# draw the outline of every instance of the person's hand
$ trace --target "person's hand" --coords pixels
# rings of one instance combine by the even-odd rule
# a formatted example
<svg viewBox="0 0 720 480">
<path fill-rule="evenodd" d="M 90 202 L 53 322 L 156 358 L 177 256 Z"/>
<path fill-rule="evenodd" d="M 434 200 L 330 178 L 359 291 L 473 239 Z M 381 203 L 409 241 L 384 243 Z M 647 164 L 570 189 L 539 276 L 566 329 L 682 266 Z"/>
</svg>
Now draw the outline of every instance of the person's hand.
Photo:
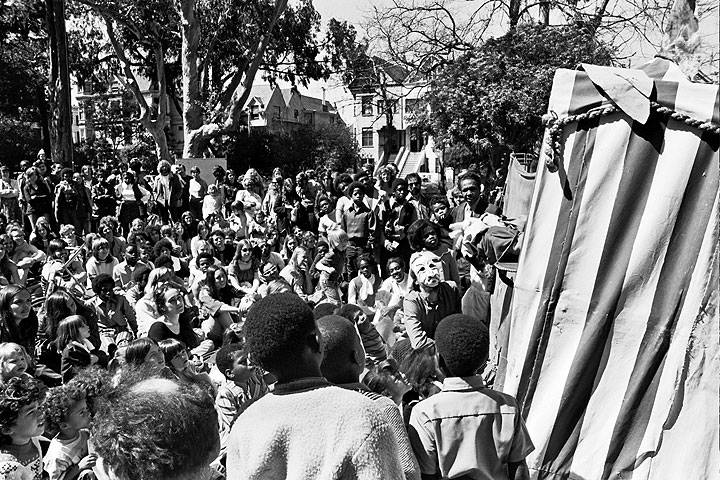
<svg viewBox="0 0 720 480">
<path fill-rule="evenodd" d="M 332 274 L 337 270 L 333 267 L 326 267 L 325 271 L 329 274 Z"/>
<path fill-rule="evenodd" d="M 91 365 L 94 365 L 98 363 L 99 359 L 96 355 L 92 354 L 90 355 L 91 361 Z"/>
<path fill-rule="evenodd" d="M 86 456 L 78 463 L 78 467 L 81 471 L 82 470 L 92 469 L 95 465 L 97 460 L 97 455 L 95 454 L 90 454 Z"/>
</svg>

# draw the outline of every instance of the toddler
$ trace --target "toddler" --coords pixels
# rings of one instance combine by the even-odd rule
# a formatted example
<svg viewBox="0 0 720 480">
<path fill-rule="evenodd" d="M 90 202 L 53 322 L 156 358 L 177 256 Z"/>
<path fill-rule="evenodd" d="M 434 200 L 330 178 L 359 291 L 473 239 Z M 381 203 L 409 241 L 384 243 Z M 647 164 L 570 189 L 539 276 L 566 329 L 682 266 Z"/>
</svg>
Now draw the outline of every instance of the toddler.
<svg viewBox="0 0 720 480">
<path fill-rule="evenodd" d="M 46 425 L 49 431 L 57 433 L 51 441 L 43 462 L 44 468 L 48 475 L 50 480 L 61 480 L 93 478 L 92 469 L 96 460 L 96 454 L 89 454 L 88 447 L 90 421 L 91 417 L 84 389 L 74 382 L 49 390 L 43 403 L 43 409 L 47 415 Z"/>
<path fill-rule="evenodd" d="M 39 407 L 40 393 L 37 382 L 31 378 L 22 376 L 12 378 L 0 387 L 0 480 L 41 480 L 43 468 L 42 452 L 40 447 L 39 438 L 44 430 L 44 419 Z"/>
<path fill-rule="evenodd" d="M 25 378 L 33 378 L 27 371 L 31 363 L 29 357 L 24 348 L 19 344 L 10 342 L 0 343 L 0 384 L 6 384 L 12 378 L 18 377 Z"/>
</svg>

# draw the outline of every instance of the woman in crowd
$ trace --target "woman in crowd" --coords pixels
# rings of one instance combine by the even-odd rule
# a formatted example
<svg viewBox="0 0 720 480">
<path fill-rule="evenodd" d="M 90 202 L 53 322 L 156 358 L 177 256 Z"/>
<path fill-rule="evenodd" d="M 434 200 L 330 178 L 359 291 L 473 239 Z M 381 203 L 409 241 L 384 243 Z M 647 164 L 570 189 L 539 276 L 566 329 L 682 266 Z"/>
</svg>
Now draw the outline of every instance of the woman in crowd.
<svg viewBox="0 0 720 480">
<path fill-rule="evenodd" d="M 19 285 L 21 281 L 17 266 L 9 257 L 7 249 L 7 245 L 13 241 L 7 234 L 2 234 L 0 237 L 0 286 L 5 286 L 9 284 L 14 284 Z"/>
<path fill-rule="evenodd" d="M 131 367 L 147 369 L 151 371 L 158 371 L 165 368 L 164 356 L 157 343 L 157 342 L 147 337 L 143 337 L 133 341 L 123 350 L 122 355 L 123 363 Z"/>
<path fill-rule="evenodd" d="M 247 171 L 242 180 L 242 189 L 238 190 L 235 199 L 242 202 L 248 215 L 252 217 L 255 213 L 256 210 L 261 208 L 262 204 L 263 186 L 262 179 L 256 170 L 250 167 Z"/>
<path fill-rule="evenodd" d="M 312 279 L 310 275 L 310 265 L 312 258 L 307 249 L 302 246 L 297 246 L 293 252 L 286 267 L 284 267 L 280 273 L 281 277 L 287 281 L 294 292 L 303 299 L 307 301 L 309 297 L 313 292 L 313 286 Z"/>
<path fill-rule="evenodd" d="M 48 253 L 50 243 L 52 240 L 57 238 L 57 236 L 52 230 L 49 221 L 44 217 L 39 217 L 29 238 L 29 243 L 44 253 Z"/>
<path fill-rule="evenodd" d="M 91 255 L 86 264 L 86 270 L 88 277 L 88 287 L 92 287 L 92 280 L 99 274 L 104 273 L 112 276 L 113 270 L 119 263 L 117 259 L 110 252 L 110 244 L 105 238 L 99 237 L 92 241 L 91 251 Z"/>
<path fill-rule="evenodd" d="M 207 267 L 205 285 L 199 290 L 198 301 L 202 312 L 207 315 L 208 319 L 204 321 L 202 327 L 209 338 L 219 345 L 222 341 L 222 334 L 234 321 L 233 314 L 238 314 L 240 309 L 232 304 L 234 299 L 243 297 L 243 292 L 234 287 L 229 281 L 228 276 L 224 268 L 213 265 Z"/>
<path fill-rule="evenodd" d="M 235 254 L 230 269 L 230 273 L 233 285 L 245 295 L 254 295 L 260 285 L 259 271 L 260 265 L 260 257 L 253 246 L 250 241 L 245 239 L 240 241 L 237 245 Z"/>
<path fill-rule="evenodd" d="M 197 232 L 195 236 L 191 238 L 190 245 L 191 254 L 194 258 L 198 253 L 198 242 L 203 241 L 207 241 L 209 237 L 210 232 L 210 228 L 207 223 L 203 221 L 199 221 L 197 224 Z"/>
<path fill-rule="evenodd" d="M 156 342 L 171 339 L 183 342 L 194 354 L 203 355 L 211 351 L 214 345 L 212 341 L 204 339 L 192 326 L 196 321 L 190 310 L 185 308 L 184 296 L 182 291 L 167 282 L 156 289 L 154 297 L 155 306 L 159 315 L 149 327 L 147 336 Z"/>
<path fill-rule="evenodd" d="M 157 343 L 163 354 L 166 367 L 182 381 L 197 383 L 213 392 L 213 383 L 207 373 L 197 373 L 194 363 L 190 359 L 188 348 L 183 342 L 173 338 L 170 338 Z"/>
<path fill-rule="evenodd" d="M 0 342 L 13 342 L 25 348 L 26 352 L 34 352 L 35 345 L 38 329 L 38 320 L 37 315 L 32 306 L 30 292 L 25 288 L 21 286 L 11 284 L 0 289 Z"/>
</svg>

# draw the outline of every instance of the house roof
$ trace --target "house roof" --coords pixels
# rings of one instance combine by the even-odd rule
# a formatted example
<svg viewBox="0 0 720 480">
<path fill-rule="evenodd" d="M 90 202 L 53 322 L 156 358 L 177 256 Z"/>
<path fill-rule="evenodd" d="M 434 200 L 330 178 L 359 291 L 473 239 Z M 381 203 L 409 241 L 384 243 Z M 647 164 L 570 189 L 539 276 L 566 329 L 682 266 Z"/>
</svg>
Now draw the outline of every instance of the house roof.
<svg viewBox="0 0 720 480">
<path fill-rule="evenodd" d="M 254 99 L 260 102 L 264 106 L 268 105 L 269 102 L 276 87 L 269 85 L 253 85 L 251 92 L 246 103 L 246 106 Z"/>
<path fill-rule="evenodd" d="M 288 89 L 281 89 L 281 91 L 285 104 L 288 105 L 292 96 L 293 91 L 292 87 Z"/>
<path fill-rule="evenodd" d="M 394 82 L 399 83 L 403 82 L 407 77 L 409 73 L 404 67 L 396 63 L 391 62 L 376 56 L 373 56 L 373 60 Z"/>
</svg>

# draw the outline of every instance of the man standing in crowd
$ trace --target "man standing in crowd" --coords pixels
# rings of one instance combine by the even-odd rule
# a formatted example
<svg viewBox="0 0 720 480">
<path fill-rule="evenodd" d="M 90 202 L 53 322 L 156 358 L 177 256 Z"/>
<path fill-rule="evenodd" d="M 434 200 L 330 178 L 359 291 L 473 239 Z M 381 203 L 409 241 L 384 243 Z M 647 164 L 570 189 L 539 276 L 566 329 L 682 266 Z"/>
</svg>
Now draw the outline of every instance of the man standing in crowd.
<svg viewBox="0 0 720 480">
<path fill-rule="evenodd" d="M 227 458 L 227 478 L 235 480 L 289 478 L 337 478 L 377 480 L 395 480 L 404 478 L 396 437 L 388 424 L 381 408 L 373 401 L 361 394 L 331 385 L 322 375 L 320 367 L 323 358 L 318 329 L 309 306 L 295 294 L 285 293 L 260 299 L 248 312 L 245 328 L 247 347 L 250 358 L 278 379 L 273 391 L 250 406 L 237 420 L 230 433 Z"/>
<path fill-rule="evenodd" d="M 428 200 L 421 192 L 422 180 L 419 174 L 415 173 L 409 173 L 406 177 L 408 192 L 407 199 L 415 208 L 417 213 L 418 219 L 423 220 L 429 219 L 430 214 L 428 206 Z"/>
<path fill-rule="evenodd" d="M 356 263 L 358 257 L 363 253 L 373 251 L 374 243 L 376 236 L 376 225 L 377 219 L 375 213 L 369 208 L 365 202 L 366 195 L 365 190 L 365 186 L 359 182 L 352 182 L 348 188 L 348 194 L 352 202 L 344 211 L 340 220 L 340 226 L 347 233 L 349 240 L 349 244 L 346 253 L 346 272 L 349 279 L 354 278 L 357 274 L 358 269 Z"/>
</svg>

